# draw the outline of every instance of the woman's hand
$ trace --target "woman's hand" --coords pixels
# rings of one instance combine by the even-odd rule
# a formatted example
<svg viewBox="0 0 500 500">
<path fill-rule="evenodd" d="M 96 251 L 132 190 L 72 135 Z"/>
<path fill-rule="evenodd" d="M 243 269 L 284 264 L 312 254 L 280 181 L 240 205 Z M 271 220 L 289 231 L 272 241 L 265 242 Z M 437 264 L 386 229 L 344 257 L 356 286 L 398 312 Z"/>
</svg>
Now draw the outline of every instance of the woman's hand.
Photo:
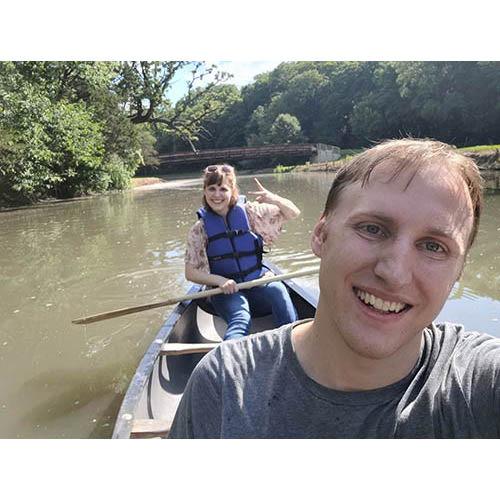
<svg viewBox="0 0 500 500">
<path fill-rule="evenodd" d="M 275 194 L 264 188 L 257 178 L 253 178 L 258 187 L 258 191 L 250 191 L 249 194 L 256 196 L 256 201 L 260 203 L 264 203 L 277 204 L 279 196 Z"/>
<path fill-rule="evenodd" d="M 248 193 L 257 196 L 255 200 L 259 203 L 266 203 L 275 205 L 279 208 L 285 220 L 290 220 L 296 218 L 300 213 L 300 211 L 296 205 L 292 201 L 282 197 L 276 194 L 271 192 L 262 186 L 262 185 L 255 177 L 254 179 L 259 189 L 258 191 L 252 191 Z"/>
<path fill-rule="evenodd" d="M 197 283 L 207 285 L 213 287 L 220 287 L 224 294 L 231 294 L 238 291 L 237 284 L 234 280 L 218 275 L 205 272 L 194 267 L 190 263 L 185 263 L 185 275 L 187 280 Z"/>
<path fill-rule="evenodd" d="M 218 284 L 219 288 L 221 288 L 224 294 L 230 294 L 235 293 L 239 290 L 237 288 L 237 284 L 234 280 L 225 278 L 226 277 L 220 277 L 220 283 Z"/>
</svg>

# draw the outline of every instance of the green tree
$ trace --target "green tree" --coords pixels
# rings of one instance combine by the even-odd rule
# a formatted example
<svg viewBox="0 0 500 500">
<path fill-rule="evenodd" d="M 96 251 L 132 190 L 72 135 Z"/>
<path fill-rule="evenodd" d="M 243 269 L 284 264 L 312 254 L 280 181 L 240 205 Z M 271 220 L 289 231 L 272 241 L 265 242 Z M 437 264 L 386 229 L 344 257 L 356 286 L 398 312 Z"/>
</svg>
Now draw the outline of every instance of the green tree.
<svg viewBox="0 0 500 500">
<path fill-rule="evenodd" d="M 298 143 L 303 142 L 304 140 L 299 120 L 295 116 L 288 114 L 279 114 L 271 126 L 268 138 L 269 142 L 273 144 Z"/>
<path fill-rule="evenodd" d="M 201 88 L 195 90 L 189 98 L 191 103 L 185 110 L 185 116 L 193 117 L 197 121 L 196 130 L 188 130 L 191 125 L 187 125 L 181 138 L 185 144 L 191 146 L 195 144 L 203 148 L 216 147 L 217 142 L 215 138 L 221 135 L 227 137 L 233 132 L 230 128 L 230 117 L 227 113 L 228 109 L 234 109 L 233 105 L 242 100 L 237 88 L 233 85 L 218 85 L 209 89 Z M 185 97 L 179 101 L 178 106 L 183 106 Z"/>
<path fill-rule="evenodd" d="M 0 194 L 4 203 L 22 203 L 33 202 L 48 196 L 70 196 L 84 192 L 88 189 L 102 190 L 108 188 L 108 181 L 103 176 L 104 143 L 100 124 L 94 122 L 91 115 L 81 103 L 70 103 L 65 100 L 53 102 L 43 88 L 28 82 L 12 63 L 2 63 L 0 70 L 0 128 L 9 138 L 7 154 L 0 156 L 0 183 L 2 187 Z"/>
<path fill-rule="evenodd" d="M 140 162 L 140 135 L 127 117 L 111 89 L 117 66 L 111 63 L 71 62 L 1 62 L 0 67 L 0 130 L 9 137 L 8 150 L 0 156 L 1 204 L 31 203 L 47 197 L 67 197 L 126 186 Z"/>
<path fill-rule="evenodd" d="M 202 131 L 200 135 L 199 148 L 213 148 L 241 146 L 245 144 L 244 126 L 242 126 L 243 106 L 243 102 L 240 90 L 234 85 L 220 85 L 214 89 L 212 98 L 220 104 L 217 112 L 207 117 L 202 123 Z"/>
<path fill-rule="evenodd" d="M 266 107 L 260 104 L 253 112 L 247 125 L 245 133 L 248 146 L 257 146 L 266 144 L 269 130 L 272 123 L 269 122 L 269 118 Z"/>
<path fill-rule="evenodd" d="M 314 135 L 315 122 L 322 111 L 322 101 L 320 97 L 322 89 L 327 83 L 328 79 L 315 68 L 310 68 L 291 77 L 288 83 L 287 88 L 271 101 L 268 111 L 273 119 L 282 114 L 290 114 L 294 116 L 299 120 L 303 133 L 300 137 Z M 296 70 L 295 66 L 291 67 Z"/>
<path fill-rule="evenodd" d="M 256 145 L 268 143 L 271 127 L 279 114 L 294 115 L 300 122 L 303 140 L 333 144 L 346 148 L 361 147 L 385 138 L 412 135 L 416 137 L 430 136 L 459 145 L 487 143 L 498 143 L 498 131 L 500 127 L 500 62 L 315 62 L 284 62 L 273 70 L 257 76 L 254 82 L 240 89 L 241 99 L 231 105 L 206 128 L 210 131 L 210 142 L 199 141 L 200 147 L 223 147 L 231 145 Z"/>
<path fill-rule="evenodd" d="M 133 61 L 121 63 L 120 74 L 116 84 L 116 88 L 132 123 L 137 124 L 147 123 L 155 125 L 166 134 L 171 134 L 189 143 L 193 150 L 201 129 L 203 121 L 220 109 L 220 104 L 209 98 L 215 86 L 227 79 L 230 75 L 225 72 L 219 71 L 215 65 L 208 66 L 201 62 L 179 61 Z M 179 71 L 190 69 L 190 77 L 187 82 L 187 91 L 185 96 L 174 105 L 170 101 L 166 95 Z M 203 87 L 199 86 L 204 80 L 208 82 Z"/>
<path fill-rule="evenodd" d="M 396 137 L 412 130 L 413 119 L 407 103 L 401 96 L 396 82 L 397 73 L 393 63 L 380 63 L 373 69 L 372 76 L 373 89 L 359 96 L 358 100 L 354 105 L 349 117 L 349 122 L 353 136 L 358 144 L 364 146 L 387 137 Z"/>
</svg>

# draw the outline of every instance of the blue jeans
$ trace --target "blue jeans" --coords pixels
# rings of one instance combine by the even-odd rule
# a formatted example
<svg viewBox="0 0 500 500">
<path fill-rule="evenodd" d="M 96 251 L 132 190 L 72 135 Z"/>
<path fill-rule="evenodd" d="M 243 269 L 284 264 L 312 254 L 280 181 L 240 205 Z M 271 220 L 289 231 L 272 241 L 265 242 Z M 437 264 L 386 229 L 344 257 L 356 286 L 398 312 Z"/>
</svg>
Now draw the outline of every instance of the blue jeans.
<svg viewBox="0 0 500 500">
<path fill-rule="evenodd" d="M 248 335 L 251 324 L 251 316 L 260 316 L 272 313 L 275 327 L 290 323 L 297 320 L 297 313 L 286 288 L 284 284 L 280 282 L 272 282 L 265 285 L 256 287 L 238 292 L 233 294 L 222 294 L 211 297 L 211 302 L 216 312 L 229 324 L 223 340 L 234 339 Z"/>
</svg>

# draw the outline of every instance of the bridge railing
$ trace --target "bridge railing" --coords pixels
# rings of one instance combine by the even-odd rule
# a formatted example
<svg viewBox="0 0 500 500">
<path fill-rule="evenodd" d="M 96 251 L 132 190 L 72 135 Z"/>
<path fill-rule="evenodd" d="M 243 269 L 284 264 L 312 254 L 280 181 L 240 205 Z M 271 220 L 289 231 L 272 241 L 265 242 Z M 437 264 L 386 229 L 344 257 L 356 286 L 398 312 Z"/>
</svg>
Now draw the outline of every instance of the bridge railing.
<svg viewBox="0 0 500 500">
<path fill-rule="evenodd" d="M 311 155 L 315 153 L 317 149 L 315 144 L 279 144 L 272 145 L 249 147 L 227 148 L 212 150 L 203 150 L 195 152 L 184 152 L 158 155 L 162 164 L 168 163 L 171 164 L 177 163 L 194 162 L 206 160 L 228 160 L 251 158 L 267 157 L 275 155 Z"/>
</svg>

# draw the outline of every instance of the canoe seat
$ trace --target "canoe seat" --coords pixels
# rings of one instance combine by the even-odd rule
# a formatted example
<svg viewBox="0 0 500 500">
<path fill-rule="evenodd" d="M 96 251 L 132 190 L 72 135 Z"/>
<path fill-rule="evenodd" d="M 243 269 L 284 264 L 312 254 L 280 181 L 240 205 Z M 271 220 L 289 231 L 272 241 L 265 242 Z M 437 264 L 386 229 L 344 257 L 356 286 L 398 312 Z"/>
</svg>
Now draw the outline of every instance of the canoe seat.
<svg viewBox="0 0 500 500">
<path fill-rule="evenodd" d="M 130 436 L 132 438 L 144 438 L 167 437 L 169 433 L 172 423 L 172 421 L 155 419 L 137 419 L 133 421 L 132 428 Z"/>
</svg>

